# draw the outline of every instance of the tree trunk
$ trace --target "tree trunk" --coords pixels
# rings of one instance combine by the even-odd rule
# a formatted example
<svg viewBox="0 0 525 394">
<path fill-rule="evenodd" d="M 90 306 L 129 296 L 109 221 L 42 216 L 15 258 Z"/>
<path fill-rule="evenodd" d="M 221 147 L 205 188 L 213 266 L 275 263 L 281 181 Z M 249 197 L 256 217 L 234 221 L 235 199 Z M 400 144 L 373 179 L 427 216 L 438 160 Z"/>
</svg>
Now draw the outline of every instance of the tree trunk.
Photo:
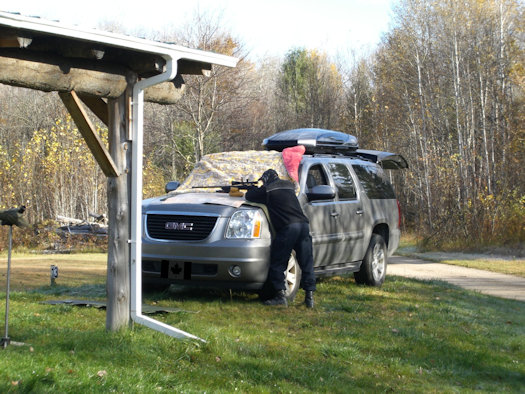
<svg viewBox="0 0 525 394">
<path fill-rule="evenodd" d="M 130 126 L 128 121 L 129 95 L 123 94 L 120 98 L 108 100 L 109 118 L 109 151 L 121 175 L 117 177 L 108 177 L 108 208 L 109 216 L 107 278 L 107 296 L 106 329 L 114 331 L 126 327 L 130 324 L 130 274 L 129 259 L 130 251 L 128 241 L 130 239 L 129 194 L 128 190 L 131 183 L 128 168 L 126 135 Z"/>
<path fill-rule="evenodd" d="M 454 30 L 454 47 L 452 55 L 452 68 L 454 72 L 453 78 L 454 88 L 454 98 L 455 110 L 456 128 L 458 144 L 460 183 L 460 195 L 457 196 L 458 202 L 458 206 L 461 206 L 468 198 L 468 190 L 466 190 L 465 186 L 467 182 L 467 175 L 463 161 L 465 157 L 465 152 L 463 130 L 461 122 L 461 83 L 460 64 L 457 33 Z"/>
</svg>

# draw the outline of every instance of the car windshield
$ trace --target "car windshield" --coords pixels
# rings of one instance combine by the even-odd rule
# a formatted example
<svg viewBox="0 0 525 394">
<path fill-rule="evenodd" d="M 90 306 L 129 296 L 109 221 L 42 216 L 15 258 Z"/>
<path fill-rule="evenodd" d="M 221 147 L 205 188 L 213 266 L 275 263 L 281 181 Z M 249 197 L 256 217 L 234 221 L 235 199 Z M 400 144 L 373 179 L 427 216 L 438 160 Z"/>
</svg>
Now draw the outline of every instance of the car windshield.
<svg viewBox="0 0 525 394">
<path fill-rule="evenodd" d="M 290 179 L 282 158 L 281 152 L 271 151 L 236 151 L 232 152 L 225 152 L 215 153 L 204 156 L 202 160 L 196 164 L 193 170 L 180 186 L 173 193 L 178 194 L 192 192 L 208 192 L 216 190 L 208 187 L 230 186 L 232 181 L 257 181 L 265 170 L 271 168 L 275 169 L 281 178 Z"/>
</svg>

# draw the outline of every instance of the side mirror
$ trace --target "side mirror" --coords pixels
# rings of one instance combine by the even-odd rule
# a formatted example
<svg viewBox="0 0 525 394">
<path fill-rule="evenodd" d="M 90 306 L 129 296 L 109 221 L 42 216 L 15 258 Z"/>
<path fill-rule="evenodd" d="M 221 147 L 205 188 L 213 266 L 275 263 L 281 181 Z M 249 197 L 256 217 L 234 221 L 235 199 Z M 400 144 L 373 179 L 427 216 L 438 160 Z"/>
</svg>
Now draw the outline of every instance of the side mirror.
<svg viewBox="0 0 525 394">
<path fill-rule="evenodd" d="M 310 191 L 306 193 L 308 200 L 308 201 L 319 200 L 330 200 L 335 198 L 335 192 L 334 188 L 328 185 L 315 185 Z"/>
<path fill-rule="evenodd" d="M 180 186 L 180 182 L 176 181 L 171 181 L 167 183 L 165 187 L 165 192 L 168 193 L 175 190 Z"/>
</svg>

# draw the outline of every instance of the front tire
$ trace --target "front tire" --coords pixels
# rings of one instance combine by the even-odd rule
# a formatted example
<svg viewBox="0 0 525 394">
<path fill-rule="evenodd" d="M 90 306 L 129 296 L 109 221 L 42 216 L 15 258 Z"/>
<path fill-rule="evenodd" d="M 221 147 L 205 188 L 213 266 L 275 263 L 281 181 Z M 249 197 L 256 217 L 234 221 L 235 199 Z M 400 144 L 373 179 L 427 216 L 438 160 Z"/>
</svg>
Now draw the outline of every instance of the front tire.
<svg viewBox="0 0 525 394">
<path fill-rule="evenodd" d="M 383 283 L 386 277 L 387 259 L 386 245 L 384 240 L 379 234 L 372 234 L 372 237 L 359 271 L 354 273 L 354 276 L 356 283 L 371 286 L 380 287 Z"/>
<path fill-rule="evenodd" d="M 295 252 L 293 250 L 289 259 L 287 267 L 284 272 L 285 276 L 285 296 L 288 302 L 293 302 L 294 299 L 299 289 L 301 280 L 301 271 L 299 265 L 295 256 Z M 261 301 L 265 301 L 275 296 L 275 290 L 272 284 L 267 279 L 262 288 L 259 292 L 259 297 Z"/>
<path fill-rule="evenodd" d="M 288 264 L 287 268 L 285 272 L 285 284 L 286 288 L 285 293 L 286 297 L 289 302 L 293 301 L 300 287 L 301 277 L 301 271 L 299 265 L 295 256 L 295 252 L 292 252 Z"/>
</svg>

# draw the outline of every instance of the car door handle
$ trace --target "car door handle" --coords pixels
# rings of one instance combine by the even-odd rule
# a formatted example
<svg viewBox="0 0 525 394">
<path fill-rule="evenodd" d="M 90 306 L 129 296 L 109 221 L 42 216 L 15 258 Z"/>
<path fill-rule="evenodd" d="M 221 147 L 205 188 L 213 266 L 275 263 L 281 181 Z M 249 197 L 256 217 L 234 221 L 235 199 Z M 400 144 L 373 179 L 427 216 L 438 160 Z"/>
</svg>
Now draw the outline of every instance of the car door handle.
<svg viewBox="0 0 525 394">
<path fill-rule="evenodd" d="M 356 215 L 363 215 L 364 211 L 362 209 L 358 209 L 355 211 Z"/>
<path fill-rule="evenodd" d="M 338 218 L 339 214 L 338 212 L 332 212 L 331 211 L 330 216 L 336 219 Z"/>
</svg>

